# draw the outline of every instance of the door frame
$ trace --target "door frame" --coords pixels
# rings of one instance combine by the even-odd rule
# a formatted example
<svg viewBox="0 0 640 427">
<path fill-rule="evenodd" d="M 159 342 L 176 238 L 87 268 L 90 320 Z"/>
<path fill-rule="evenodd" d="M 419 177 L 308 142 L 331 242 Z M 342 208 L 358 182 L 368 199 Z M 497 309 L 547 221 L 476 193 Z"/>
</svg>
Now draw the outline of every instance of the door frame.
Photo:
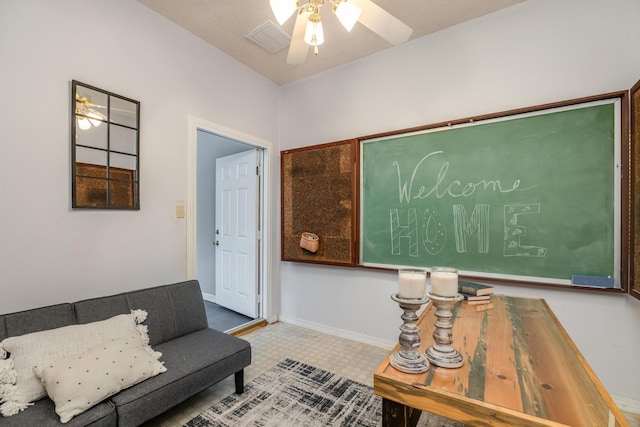
<svg viewBox="0 0 640 427">
<path fill-rule="evenodd" d="M 186 213 L 186 275 L 188 280 L 197 278 L 196 262 L 197 258 L 197 208 L 197 135 L 199 130 L 214 134 L 262 149 L 261 180 L 259 186 L 261 205 L 259 217 L 262 233 L 259 245 L 259 256 L 260 270 L 258 280 L 259 302 L 261 306 L 260 317 L 256 320 L 265 319 L 270 322 L 277 318 L 274 308 L 272 279 L 273 269 L 272 251 L 268 250 L 272 238 L 271 211 L 272 213 L 271 186 L 271 172 L 272 142 L 193 116 L 189 115 L 187 128 Z"/>
</svg>

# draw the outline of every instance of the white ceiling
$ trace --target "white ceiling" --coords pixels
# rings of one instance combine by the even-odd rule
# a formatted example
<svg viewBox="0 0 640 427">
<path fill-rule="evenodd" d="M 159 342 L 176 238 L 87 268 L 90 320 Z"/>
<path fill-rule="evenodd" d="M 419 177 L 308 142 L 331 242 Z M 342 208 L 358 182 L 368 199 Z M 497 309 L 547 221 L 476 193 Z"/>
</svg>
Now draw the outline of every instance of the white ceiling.
<svg viewBox="0 0 640 427">
<path fill-rule="evenodd" d="M 325 36 L 325 43 L 319 47 L 319 53 L 316 57 L 310 48 L 306 63 L 299 65 L 286 64 L 287 48 L 271 54 L 244 36 L 269 20 L 277 24 L 267 0 L 137 0 L 145 5 L 275 82 L 282 85 L 372 54 L 393 46 L 359 23 L 348 34 L 332 13 L 329 1 L 320 9 Z M 525 0 L 372 0 L 378 5 L 414 29 L 411 40 L 516 4 Z M 288 34 L 292 32 L 295 16 L 281 26 Z"/>
</svg>

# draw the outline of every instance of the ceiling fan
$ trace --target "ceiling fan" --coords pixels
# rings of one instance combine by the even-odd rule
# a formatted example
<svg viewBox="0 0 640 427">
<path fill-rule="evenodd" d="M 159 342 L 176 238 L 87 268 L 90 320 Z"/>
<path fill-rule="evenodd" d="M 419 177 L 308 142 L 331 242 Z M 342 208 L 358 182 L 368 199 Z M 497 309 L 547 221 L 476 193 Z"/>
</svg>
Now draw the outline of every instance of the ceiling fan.
<svg viewBox="0 0 640 427">
<path fill-rule="evenodd" d="M 313 46 L 316 56 L 318 52 L 318 46 L 324 42 L 324 35 L 321 21 L 320 8 L 326 1 L 331 3 L 335 15 L 347 31 L 351 31 L 356 22 L 359 22 L 393 45 L 398 45 L 407 41 L 414 30 L 370 0 L 309 0 L 301 5 L 299 0 L 270 0 L 272 10 L 279 24 L 285 23 L 293 14 L 297 12 L 296 20 L 291 38 L 287 59 L 288 64 L 296 65 L 304 63 L 308 53 L 309 47 Z"/>
<path fill-rule="evenodd" d="M 92 127 L 97 127 L 104 123 L 109 122 L 109 118 L 107 116 L 107 110 L 119 114 L 121 118 L 126 115 L 130 116 L 136 112 L 128 109 L 119 108 L 113 105 L 101 105 L 93 103 L 90 95 L 84 96 L 76 93 L 75 97 L 76 101 L 75 108 L 75 113 L 80 130 L 87 130 Z"/>
</svg>

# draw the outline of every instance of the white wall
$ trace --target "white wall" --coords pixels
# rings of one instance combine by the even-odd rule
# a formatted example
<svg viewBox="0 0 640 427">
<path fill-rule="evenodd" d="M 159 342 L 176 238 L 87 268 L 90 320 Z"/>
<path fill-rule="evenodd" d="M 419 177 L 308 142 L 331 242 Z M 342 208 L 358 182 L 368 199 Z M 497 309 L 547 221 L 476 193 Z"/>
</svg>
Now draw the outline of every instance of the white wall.
<svg viewBox="0 0 640 427">
<path fill-rule="evenodd" d="M 530 0 L 507 9 L 408 43 L 356 62 L 283 87 L 281 103 L 281 149 L 324 143 L 443 121 L 628 89 L 640 78 L 640 55 L 636 55 L 640 32 L 636 21 L 640 13 L 640 3 L 636 0 Z M 281 266 L 282 303 L 281 318 L 309 326 L 327 328 L 373 342 L 392 344 L 397 341 L 400 311 L 389 297 L 397 288 L 396 273 L 299 264 L 283 262 Z M 640 302 L 628 296 L 533 287 L 497 286 L 496 292 L 545 298 L 611 394 L 640 399 L 640 369 L 636 361 L 640 350 Z"/>
<path fill-rule="evenodd" d="M 0 187 L 0 313 L 91 297 L 178 281 L 186 279 L 186 241 L 185 220 L 175 218 L 175 205 L 186 201 L 186 160 L 187 116 L 192 115 L 277 144 L 278 86 L 134 0 L 3 0 L 0 4 Z M 72 78 L 141 101 L 140 180 L 140 211 L 70 210 L 70 82 Z"/>
</svg>

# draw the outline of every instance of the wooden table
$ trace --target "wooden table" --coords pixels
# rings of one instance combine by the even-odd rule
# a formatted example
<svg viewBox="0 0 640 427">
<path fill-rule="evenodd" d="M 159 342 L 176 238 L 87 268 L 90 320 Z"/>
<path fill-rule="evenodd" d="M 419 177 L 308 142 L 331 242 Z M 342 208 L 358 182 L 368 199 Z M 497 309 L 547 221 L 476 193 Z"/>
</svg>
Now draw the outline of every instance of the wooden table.
<svg viewBox="0 0 640 427">
<path fill-rule="evenodd" d="M 462 353 L 465 363 L 462 368 L 448 369 L 432 366 L 425 374 L 405 374 L 391 367 L 388 356 L 374 374 L 374 392 L 383 398 L 383 426 L 415 426 L 422 410 L 473 426 L 580 426 L 609 427 L 629 425 L 625 418 L 544 300 L 493 295 L 494 309 L 480 312 L 466 302 L 459 304 L 454 311 L 453 346 Z M 429 306 L 422 314 L 419 320 L 422 353 L 434 343 L 433 334 L 435 318 L 433 306 Z"/>
</svg>

